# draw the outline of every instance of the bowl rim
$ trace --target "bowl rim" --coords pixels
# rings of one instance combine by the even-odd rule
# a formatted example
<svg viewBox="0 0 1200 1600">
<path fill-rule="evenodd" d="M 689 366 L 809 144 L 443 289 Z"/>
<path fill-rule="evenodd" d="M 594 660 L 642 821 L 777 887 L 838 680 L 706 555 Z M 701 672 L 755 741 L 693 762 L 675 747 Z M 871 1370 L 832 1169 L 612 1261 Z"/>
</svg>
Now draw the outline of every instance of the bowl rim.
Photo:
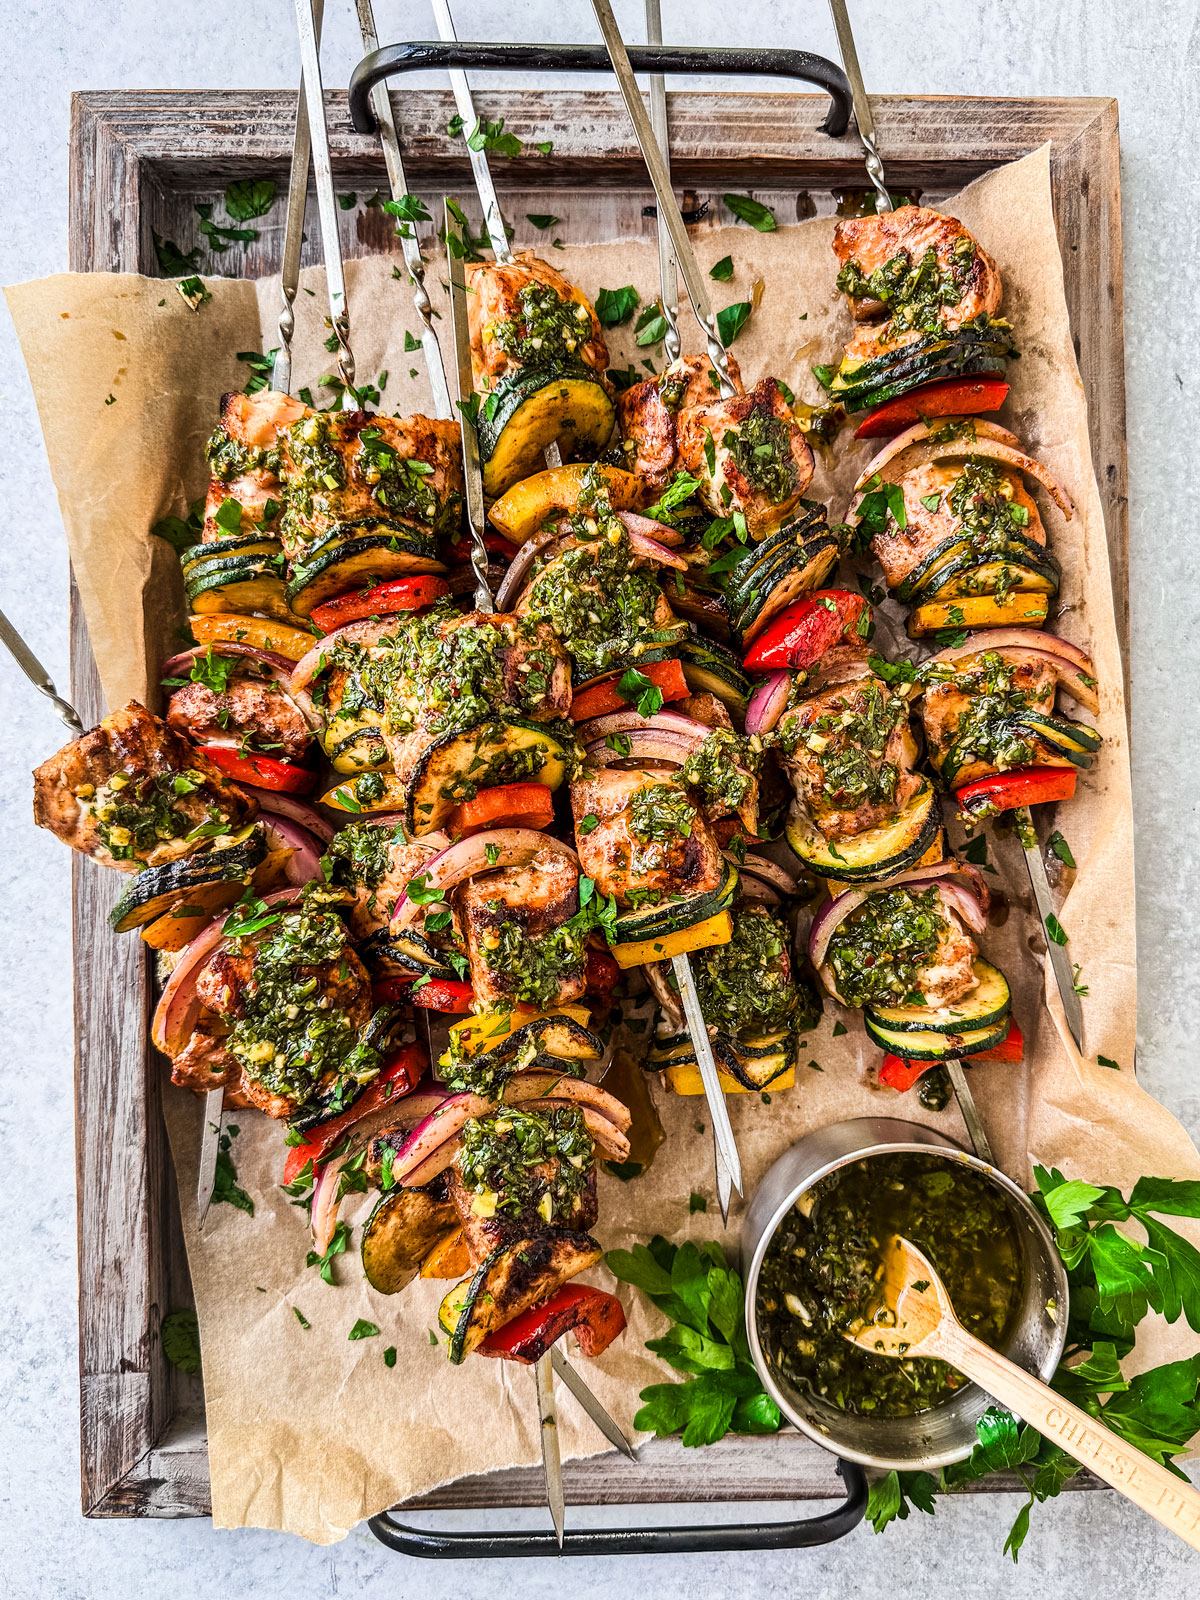
<svg viewBox="0 0 1200 1600">
<path fill-rule="evenodd" d="M 1066 1342 L 1069 1313 L 1069 1289 L 1065 1266 L 1048 1227 L 1025 1191 L 1009 1175 L 939 1131 L 914 1123 L 927 1137 L 920 1141 L 878 1141 L 830 1158 L 808 1177 L 793 1187 L 777 1205 L 757 1239 L 745 1278 L 744 1314 L 753 1364 L 768 1394 L 791 1423 L 829 1453 L 879 1471 L 936 1470 L 966 1458 L 970 1451 L 953 1448 L 929 1453 L 918 1462 L 908 1458 L 893 1458 L 834 1442 L 794 1407 L 774 1378 L 759 1341 L 755 1301 L 763 1258 L 780 1224 L 800 1196 L 833 1172 L 855 1162 L 881 1155 L 909 1153 L 940 1156 L 961 1161 L 998 1183 L 1027 1215 L 1042 1246 L 1056 1283 L 1058 1308 L 1050 1350 L 1043 1365 L 1051 1372 L 1059 1365 Z M 783 1161 L 812 1136 L 828 1131 L 819 1127 L 790 1147 L 778 1160 Z M 764 1175 L 759 1187 L 766 1182 L 777 1161 Z"/>
</svg>

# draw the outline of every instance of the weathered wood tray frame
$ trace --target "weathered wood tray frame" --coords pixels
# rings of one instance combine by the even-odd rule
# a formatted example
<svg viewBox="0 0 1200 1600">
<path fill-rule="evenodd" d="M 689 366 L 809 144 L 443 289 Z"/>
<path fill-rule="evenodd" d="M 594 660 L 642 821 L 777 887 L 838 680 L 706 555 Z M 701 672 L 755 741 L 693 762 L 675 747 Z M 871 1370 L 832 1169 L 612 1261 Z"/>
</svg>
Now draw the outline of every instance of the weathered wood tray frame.
<svg viewBox="0 0 1200 1600">
<path fill-rule="evenodd" d="M 161 1112 L 162 1062 L 149 1043 L 150 973 L 141 941 L 109 934 L 110 877 L 76 858 L 73 890 L 83 1511 L 88 1516 L 204 1516 L 211 1510 L 201 1387 L 165 1361 L 158 1332 L 163 1313 L 191 1303 L 176 1189 Z M 1126 479 L 1117 105 L 1110 99 L 982 99 L 896 96 L 874 102 L 892 184 L 918 187 L 934 202 L 978 175 L 1051 141 L 1054 201 L 1075 343 L 1090 407 L 1093 457 L 1105 511 L 1119 630 L 1128 641 Z M 153 232 L 188 246 L 195 236 L 195 202 L 217 198 L 231 178 L 268 173 L 286 180 L 296 96 L 287 92 L 80 93 L 73 98 L 69 261 L 73 271 L 157 272 Z M 827 103 L 822 97 L 776 93 L 673 94 L 670 107 L 675 177 L 702 200 L 725 190 L 752 190 L 775 203 L 781 220 L 833 209 L 832 191 L 864 185 L 856 134 L 834 141 L 816 130 Z M 511 215 L 554 207 L 577 238 L 629 236 L 652 230 L 641 209 L 653 197 L 616 92 L 535 92 L 487 94 L 486 111 L 525 141 L 553 139 L 553 154 L 495 163 L 502 202 Z M 566 1496 L 575 1503 L 790 1500 L 841 1495 L 832 1458 L 790 1430 L 773 1439 L 730 1439 L 703 1452 L 653 1442 L 636 1469 L 611 1457 L 567 1465 Z M 462 145 L 444 133 L 454 107 L 448 92 L 405 90 L 403 140 L 410 185 L 431 194 L 471 187 Z M 462 1480 L 410 1504 L 423 1507 L 535 1504 L 542 1500 L 541 1471 L 522 1470 Z M 378 144 L 350 131 L 344 94 L 330 95 L 333 164 L 339 188 L 372 191 L 387 182 Z M 87 725 L 104 713 L 88 632 L 72 592 L 72 695 Z M 257 243 L 222 258 L 225 272 L 258 276 L 278 269 L 282 224 L 267 218 Z M 380 211 L 344 212 L 344 251 L 360 255 L 393 247 Z"/>
</svg>

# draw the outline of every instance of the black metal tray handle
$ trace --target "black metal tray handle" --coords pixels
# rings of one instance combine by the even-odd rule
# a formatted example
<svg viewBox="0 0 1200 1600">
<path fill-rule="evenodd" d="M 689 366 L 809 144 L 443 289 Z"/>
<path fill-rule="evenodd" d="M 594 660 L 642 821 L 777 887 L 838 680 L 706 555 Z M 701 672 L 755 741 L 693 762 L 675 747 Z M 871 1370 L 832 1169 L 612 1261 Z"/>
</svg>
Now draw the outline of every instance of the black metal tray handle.
<svg viewBox="0 0 1200 1600">
<path fill-rule="evenodd" d="M 839 1459 L 837 1470 L 846 1488 L 846 1498 L 833 1509 L 806 1519 L 739 1524 L 642 1528 L 634 1529 L 602 1528 L 565 1531 L 561 1552 L 553 1531 L 446 1532 L 413 1528 L 396 1520 L 390 1511 L 369 1519 L 368 1526 L 377 1539 L 394 1552 L 429 1559 L 490 1559 L 514 1557 L 685 1554 L 805 1548 L 826 1544 L 845 1536 L 862 1521 L 867 1507 L 868 1484 L 861 1466 Z"/>
<path fill-rule="evenodd" d="M 568 71 L 608 74 L 612 69 L 604 45 L 565 45 L 431 41 L 388 45 L 366 56 L 355 69 L 348 88 L 351 122 L 358 133 L 369 134 L 378 130 L 368 96 L 375 85 L 399 73 L 456 67 L 467 70 L 535 71 L 541 74 Z M 819 129 L 834 138 L 847 131 L 852 104 L 849 82 L 841 68 L 825 58 L 801 49 L 736 48 L 629 45 L 629 57 L 636 73 L 778 76 L 803 80 L 826 90 L 832 103 Z"/>
</svg>

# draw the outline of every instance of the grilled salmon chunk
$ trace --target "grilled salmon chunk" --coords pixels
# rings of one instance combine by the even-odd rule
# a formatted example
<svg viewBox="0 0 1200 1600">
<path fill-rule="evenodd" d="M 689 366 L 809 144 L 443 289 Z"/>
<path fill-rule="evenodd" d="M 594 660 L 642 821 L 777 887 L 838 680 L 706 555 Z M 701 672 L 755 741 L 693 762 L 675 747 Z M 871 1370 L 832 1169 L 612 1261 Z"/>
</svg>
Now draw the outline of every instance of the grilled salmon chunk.
<svg viewBox="0 0 1200 1600">
<path fill-rule="evenodd" d="M 889 513 L 885 531 L 872 536 L 871 547 L 881 565 L 889 588 L 896 588 L 933 550 L 965 530 L 982 555 L 988 553 L 990 529 L 980 514 L 989 498 L 1022 508 L 1026 519 L 1019 527 L 1020 534 L 1044 547 L 1047 541 L 1036 503 L 1027 491 L 1019 473 L 983 461 L 985 484 L 973 493 L 969 456 L 966 463 L 925 463 L 908 472 L 901 481 L 907 525 L 900 529 Z M 1003 556 L 1003 526 L 996 527 L 997 518 L 989 518 L 995 529 L 998 555 Z"/>
<path fill-rule="evenodd" d="M 279 532 L 289 560 L 296 561 L 332 539 L 391 527 L 432 538 L 453 535 L 459 527 L 464 488 L 459 423 L 416 416 L 401 418 L 346 411 L 309 413 L 281 432 L 282 475 L 287 484 L 287 507 Z"/>
<path fill-rule="evenodd" d="M 250 671 L 242 671 L 232 677 L 224 690 L 217 691 L 200 682 L 191 682 L 171 693 L 166 715 L 169 725 L 199 743 L 240 747 L 248 738 L 252 748 L 293 760 L 302 759 L 312 742 L 313 732 L 299 707 L 273 679 L 257 677 Z"/>
<path fill-rule="evenodd" d="M 595 881 L 597 892 L 625 904 L 632 894 L 688 895 L 717 889 L 723 872 L 719 846 L 702 811 L 693 806 L 688 792 L 672 771 L 617 770 L 586 771 L 570 787 L 581 869 Z M 587 819 L 590 826 L 581 830 L 579 824 Z"/>
<path fill-rule="evenodd" d="M 760 539 L 782 527 L 797 507 L 813 475 L 813 454 L 775 378 L 767 377 L 746 394 L 683 409 L 678 418 L 679 455 L 684 466 L 701 482 L 700 497 L 715 517 L 742 513 L 751 538 Z"/>
<path fill-rule="evenodd" d="M 944 300 L 941 316 L 945 326 L 951 330 L 980 315 L 994 315 L 1001 303 L 1002 282 L 995 262 L 958 220 L 926 207 L 908 205 L 875 216 L 841 219 L 834 232 L 833 250 L 842 268 L 853 264 L 865 279 L 882 268 L 900 275 L 919 265 L 931 250 L 940 274 L 953 276 L 958 298 Z M 866 294 L 848 295 L 856 320 L 869 320 L 887 314 L 887 302 Z"/>
<path fill-rule="evenodd" d="M 451 1169 L 449 1176 L 449 1193 L 460 1220 L 464 1239 L 473 1264 L 477 1265 L 487 1258 L 496 1247 L 512 1239 L 558 1231 L 544 1222 L 537 1208 L 540 1195 L 553 1187 L 560 1163 L 555 1160 L 542 1163 L 530 1171 L 531 1191 L 528 1204 L 517 1214 L 480 1215 L 475 1206 L 475 1195 L 463 1183 L 457 1169 Z M 599 1217 L 594 1166 L 589 1173 L 584 1188 L 575 1196 L 568 1215 L 557 1225 L 579 1232 L 587 1232 Z"/>
<path fill-rule="evenodd" d="M 258 533 L 274 533 L 278 528 L 284 494 L 280 476 L 279 431 L 309 414 L 309 408 L 292 397 L 269 389 L 252 396 L 233 392 L 222 397 L 220 420 L 205 449 L 210 468 L 202 541 L 207 542 Z M 226 513 L 216 520 L 225 503 L 232 498 L 241 509 L 240 521 Z"/>
<path fill-rule="evenodd" d="M 1014 648 L 995 651 L 985 650 L 930 672 L 920 709 L 931 760 L 940 770 L 946 758 L 956 747 L 961 758 L 947 781 L 956 789 L 1003 768 L 1020 765 L 1067 765 L 1066 757 L 1051 752 L 1032 732 L 1017 725 L 1010 746 L 996 732 L 1025 714 L 1052 713 L 1059 679 L 1055 665 L 1031 651 Z"/>
<path fill-rule="evenodd" d="M 103 864 L 131 871 L 187 856 L 209 844 L 214 823 L 230 833 L 252 819 L 259 809 L 256 801 L 237 788 L 177 731 L 134 700 L 41 764 L 34 772 L 34 819 L 73 848 Z"/>
<path fill-rule="evenodd" d="M 578 873 L 572 862 L 554 851 L 540 850 L 525 867 L 507 869 L 471 879 L 456 891 L 455 902 L 462 918 L 476 1007 L 486 1009 L 509 1003 L 532 1004 L 547 1010 L 580 998 L 585 986 L 583 935 L 575 936 L 563 927 L 579 910 Z"/>
<path fill-rule="evenodd" d="M 666 488 L 679 464 L 678 418 L 682 410 L 719 401 L 720 385 L 708 356 L 681 357 L 657 377 L 648 378 L 624 391 L 617 399 L 617 417 L 623 445 L 625 467 L 659 490 Z M 738 394 L 744 393 L 738 362 L 730 354 L 728 360 L 730 375 Z"/>
<path fill-rule="evenodd" d="M 598 318 L 588 298 L 555 269 L 529 251 L 521 251 L 509 263 L 485 262 L 466 265 L 472 363 L 476 388 L 486 392 L 523 366 L 582 365 L 603 375 L 608 365 L 608 350 Z"/>
</svg>

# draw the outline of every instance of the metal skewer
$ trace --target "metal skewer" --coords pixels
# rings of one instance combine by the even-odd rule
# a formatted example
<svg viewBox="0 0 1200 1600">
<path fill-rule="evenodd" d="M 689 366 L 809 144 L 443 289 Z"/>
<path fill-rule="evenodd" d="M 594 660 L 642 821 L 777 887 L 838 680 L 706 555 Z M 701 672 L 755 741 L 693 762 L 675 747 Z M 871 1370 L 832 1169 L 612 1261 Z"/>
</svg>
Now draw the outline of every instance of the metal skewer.
<svg viewBox="0 0 1200 1600">
<path fill-rule="evenodd" d="M 678 273 L 669 233 L 655 210 L 658 247 L 660 283 L 660 302 L 668 330 L 664 338 L 664 351 L 669 365 L 678 360 L 681 354 L 681 344 L 678 326 Z M 650 117 L 653 130 L 669 180 L 670 176 L 670 150 L 665 85 L 663 74 L 651 74 L 650 79 Z M 660 0 L 645 0 L 647 44 L 656 45 L 662 43 Z"/>
<path fill-rule="evenodd" d="M 877 194 L 877 211 L 890 211 L 894 209 L 887 187 L 883 164 L 876 145 L 876 130 L 871 106 L 866 92 L 845 0 L 829 0 L 845 74 L 850 85 L 857 127 L 865 152 L 866 169 Z"/>
<path fill-rule="evenodd" d="M 278 324 L 280 342 L 272 368 L 272 388 L 281 393 L 290 393 L 292 385 L 292 342 L 295 325 L 294 304 L 298 291 L 311 152 L 311 141 L 305 82 L 303 72 L 297 98 L 292 160 L 289 179 L 281 277 L 282 302 Z M 196 1195 L 199 1227 L 203 1228 L 212 1202 L 223 1124 L 223 1085 L 209 1090 L 205 1096 Z M 311 0 L 311 24 L 315 48 L 319 49 L 324 0 Z"/>
<path fill-rule="evenodd" d="M 705 333 L 707 350 L 719 377 L 721 398 L 731 398 L 737 393 L 729 373 L 727 353 L 720 339 L 703 277 L 671 186 L 670 176 L 635 80 L 627 51 L 608 0 L 591 0 L 629 116 L 656 194 L 660 227 L 665 225 L 674 248 L 675 259 L 684 281 L 693 310 Z"/>
<path fill-rule="evenodd" d="M 82 721 L 71 703 L 59 695 L 54 684 L 47 671 L 19 633 L 4 614 L 0 611 L 0 639 L 35 688 L 50 700 L 60 718 L 76 737 L 84 732 Z"/>
<path fill-rule="evenodd" d="M 473 150 L 468 143 L 467 147 L 475 188 L 482 208 L 485 227 L 495 260 L 503 265 L 513 261 L 504 218 L 499 203 L 486 153 L 483 149 Z M 464 133 L 468 133 L 479 122 L 466 74 L 461 68 L 450 68 L 449 76 L 459 114 L 464 124 Z M 450 42 L 458 40 L 448 0 L 431 0 L 440 39 Z M 547 468 L 555 468 L 563 465 L 558 442 L 553 442 L 543 451 Z"/>
<path fill-rule="evenodd" d="M 432 304 L 425 284 L 425 265 L 414 221 L 398 229 L 405 262 L 412 282 L 414 304 L 422 323 L 421 341 L 432 398 L 435 417 L 448 420 L 455 416 L 440 347 L 433 324 Z M 371 92 L 371 104 L 376 116 L 392 199 L 399 202 L 408 192 L 394 108 L 387 85 L 380 83 Z M 355 0 L 364 52 L 370 54 L 379 48 L 371 0 Z"/>
<path fill-rule="evenodd" d="M 563 1544 L 565 1517 L 565 1502 L 553 1380 L 552 1352 L 547 1351 L 535 1363 L 535 1372 L 540 1438 L 549 1509 L 560 1552 Z"/>
<path fill-rule="evenodd" d="M 629 1459 L 636 1460 L 636 1453 L 631 1443 L 557 1346 L 553 1346 L 549 1354 L 554 1374 L 560 1378 L 584 1411 L 606 1438 Z"/>
<path fill-rule="evenodd" d="M 334 188 L 320 65 L 314 0 L 295 0 L 303 74 L 302 82 L 308 115 L 316 191 L 332 328 L 337 341 L 337 370 L 343 386 L 341 398 L 342 409 L 357 409 L 358 401 L 354 385 L 355 365 L 349 341 L 349 313 L 339 235 L 336 197 Z"/>
<path fill-rule="evenodd" d="M 496 608 L 487 578 L 487 555 L 483 537 L 485 518 L 482 479 L 475 415 L 477 399 L 474 395 L 461 224 L 453 212 L 458 209 L 448 196 L 445 202 L 445 230 L 450 278 L 452 317 L 455 344 L 464 471 L 466 487 L 466 513 L 472 541 L 472 566 L 475 578 L 475 605 L 477 610 L 491 614 Z M 452 239 L 457 243 L 457 250 L 449 243 Z"/>
<path fill-rule="evenodd" d="M 1015 830 L 1022 847 L 1032 891 L 1046 942 L 1050 963 L 1070 1031 L 1077 1047 L 1083 1050 L 1083 1012 L 1080 997 L 1076 991 L 1073 967 L 1066 946 L 1049 935 L 1049 919 L 1055 915 L 1054 900 L 1030 808 L 1023 805 L 1014 811 Z"/>
<path fill-rule="evenodd" d="M 695 314 L 705 333 L 708 351 L 719 376 L 721 397 L 730 399 L 736 392 L 729 373 L 727 354 L 719 338 L 702 276 L 673 192 L 665 159 L 648 117 L 609 0 L 591 0 L 617 80 L 656 193 L 660 233 L 665 226 Z M 721 1180 L 721 1162 L 725 1166 L 729 1184 L 742 1191 L 741 1163 L 688 956 L 676 955 L 671 960 L 713 1125 L 719 1194 L 723 1219 L 727 1221 L 730 1193 Z"/>
</svg>

